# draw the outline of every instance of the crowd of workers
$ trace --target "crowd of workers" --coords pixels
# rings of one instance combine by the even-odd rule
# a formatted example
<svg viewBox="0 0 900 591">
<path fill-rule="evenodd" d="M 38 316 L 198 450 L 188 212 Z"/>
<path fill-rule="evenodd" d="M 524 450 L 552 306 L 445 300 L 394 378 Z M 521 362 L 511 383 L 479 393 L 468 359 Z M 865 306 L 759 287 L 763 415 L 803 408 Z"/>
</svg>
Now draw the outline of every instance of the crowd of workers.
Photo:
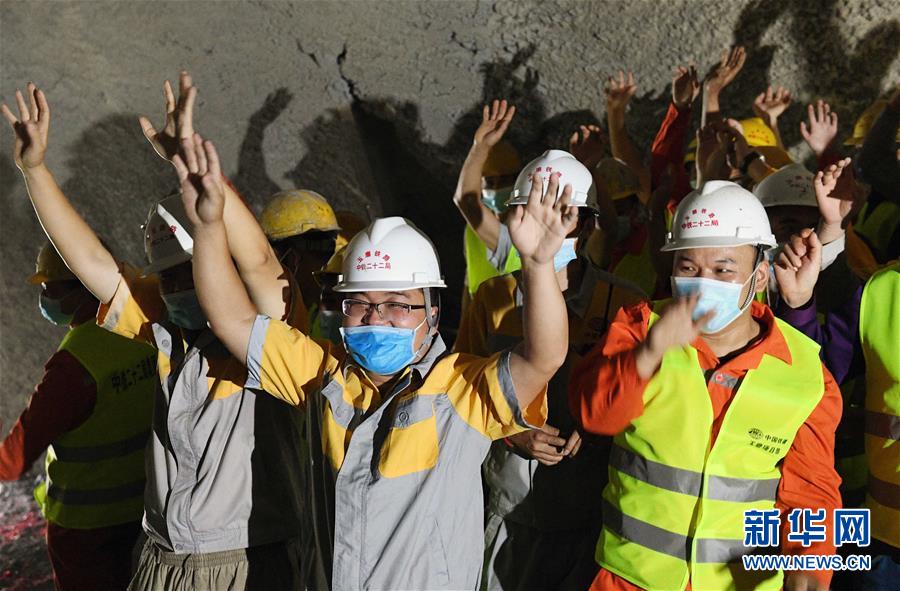
<svg viewBox="0 0 900 591">
<path fill-rule="evenodd" d="M 782 142 L 778 119 L 793 100 L 784 88 L 765 89 L 750 102 L 756 117 L 737 121 L 719 110 L 719 95 L 741 71 L 747 53 L 736 46 L 702 79 L 693 66 L 675 68 L 669 108 L 646 158 L 626 132 L 627 106 L 637 87 L 632 73 L 610 77 L 605 85 L 607 130 L 588 124 L 526 164 L 504 137 L 517 108 L 503 99 L 486 104 L 452 199 L 467 223 L 461 242 L 467 266 L 462 318 L 451 347 L 439 332 L 444 281 L 433 243 L 410 221 L 397 216 L 364 221 L 307 188 L 272 195 L 258 220 L 222 173 L 215 146 L 192 126 L 198 89 L 183 71 L 177 93 L 165 82 L 165 125 L 139 120 L 154 151 L 173 165 L 181 190 L 153 204 L 142 232 L 148 261 L 142 268 L 116 259 L 59 188 L 45 161 L 50 125 L 49 98 L 32 83 L 1 110 L 15 133 L 15 159 L 48 242 L 40 250 L 31 283 L 40 286 L 39 310 L 51 323 L 70 327 L 21 416 L 0 447 L 0 480 L 17 479 L 46 451 L 46 476 L 34 495 L 48 523 L 46 541 L 59 590 L 375 589 L 593 590 L 897 589 L 900 581 L 900 133 L 900 88 L 867 108 L 843 145 L 838 139 L 837 113 L 821 100 L 810 105 L 800 133 L 816 156 L 815 171 L 793 161 Z M 768 553 L 829 556 L 853 552 L 872 558 L 865 570 L 748 568 L 742 558 L 764 550 L 747 543 L 748 516 L 773 513 L 784 518 Z M 836 510 L 867 508 L 872 538 L 850 547 L 835 542 Z M 804 510 L 825 511 L 822 537 L 798 541 L 786 518 Z M 689 133 L 695 109 L 703 109 L 695 138 Z"/>
</svg>

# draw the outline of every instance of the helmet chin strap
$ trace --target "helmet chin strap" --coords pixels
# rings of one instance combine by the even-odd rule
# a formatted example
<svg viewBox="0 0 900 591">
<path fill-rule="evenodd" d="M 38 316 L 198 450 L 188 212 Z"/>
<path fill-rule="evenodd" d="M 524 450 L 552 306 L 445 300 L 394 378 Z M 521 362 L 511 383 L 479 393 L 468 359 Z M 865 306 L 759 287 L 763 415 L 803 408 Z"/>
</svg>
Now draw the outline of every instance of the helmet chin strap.
<svg viewBox="0 0 900 591">
<path fill-rule="evenodd" d="M 757 245 L 757 252 L 755 264 L 750 279 L 750 287 L 746 298 L 740 308 L 742 313 L 750 306 L 755 296 L 755 289 L 757 282 L 757 271 L 760 265 L 765 258 L 765 251 L 761 246 Z"/>
<path fill-rule="evenodd" d="M 439 322 L 440 312 L 440 300 L 438 295 L 438 307 L 437 318 L 434 318 L 431 296 L 431 288 L 424 288 L 423 291 L 426 316 L 425 321 L 428 327 L 428 333 L 422 344 L 415 353 L 417 361 L 420 354 L 428 349 L 433 342 L 438 333 L 437 328 Z"/>
</svg>

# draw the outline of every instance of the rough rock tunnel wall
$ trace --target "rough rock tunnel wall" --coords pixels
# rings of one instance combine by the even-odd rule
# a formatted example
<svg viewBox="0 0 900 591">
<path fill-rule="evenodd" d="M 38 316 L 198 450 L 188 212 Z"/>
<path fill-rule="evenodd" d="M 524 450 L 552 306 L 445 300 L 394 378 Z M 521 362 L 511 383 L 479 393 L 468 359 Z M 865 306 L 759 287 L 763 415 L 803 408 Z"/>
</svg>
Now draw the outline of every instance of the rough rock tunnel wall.
<svg viewBox="0 0 900 591">
<path fill-rule="evenodd" d="M 601 81 L 619 67 L 635 70 L 640 87 L 630 110 L 630 129 L 643 148 L 647 146 L 666 109 L 672 67 L 694 60 L 704 72 L 725 47 L 738 42 L 750 48 L 746 68 L 723 96 L 723 109 L 733 116 L 750 116 L 750 100 L 768 83 L 787 85 L 797 98 L 781 122 L 785 140 L 802 159 L 798 124 L 807 101 L 825 97 L 839 113 L 844 132 L 871 99 L 899 80 L 897 54 L 900 32 L 897 4 L 889 0 L 758 1 L 496 2 L 135 2 L 113 1 L 42 3 L 5 0 L 0 10 L 0 96 L 8 100 L 31 79 L 45 88 L 53 110 L 49 163 L 70 199 L 122 260 L 143 263 L 140 226 L 151 204 L 175 188 L 174 174 L 146 145 L 136 120 L 139 113 L 161 121 L 161 82 L 188 67 L 200 91 L 197 128 L 218 143 L 225 170 L 257 211 L 273 191 L 295 187 L 313 188 L 328 197 L 336 207 L 368 215 L 396 214 L 412 218 L 437 244 L 450 287 L 445 294 L 445 323 L 455 323 L 463 270 L 460 219 L 451 202 L 455 178 L 477 124 L 482 100 L 509 97 L 520 109 L 508 136 L 527 160 L 549 146 L 560 146 L 574 125 L 605 117 Z M 37 290 L 25 283 L 43 236 L 13 162 L 11 131 L 0 132 L 0 282 L 3 306 L 0 310 L 0 413 L 4 433 L 19 412 L 64 331 L 46 323 L 37 311 Z"/>
</svg>

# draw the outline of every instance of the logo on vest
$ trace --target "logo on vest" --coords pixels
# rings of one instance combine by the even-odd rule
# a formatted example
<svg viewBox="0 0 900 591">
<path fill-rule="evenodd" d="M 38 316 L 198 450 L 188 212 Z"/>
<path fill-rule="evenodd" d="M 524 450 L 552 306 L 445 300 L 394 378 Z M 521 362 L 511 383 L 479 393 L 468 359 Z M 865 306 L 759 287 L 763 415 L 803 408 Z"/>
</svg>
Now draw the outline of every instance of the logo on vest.
<svg viewBox="0 0 900 591">
<path fill-rule="evenodd" d="M 783 437 L 779 437 L 765 433 L 758 428 L 750 428 L 747 433 L 749 437 L 748 445 L 774 455 L 781 455 L 786 446 L 788 439 Z"/>
</svg>

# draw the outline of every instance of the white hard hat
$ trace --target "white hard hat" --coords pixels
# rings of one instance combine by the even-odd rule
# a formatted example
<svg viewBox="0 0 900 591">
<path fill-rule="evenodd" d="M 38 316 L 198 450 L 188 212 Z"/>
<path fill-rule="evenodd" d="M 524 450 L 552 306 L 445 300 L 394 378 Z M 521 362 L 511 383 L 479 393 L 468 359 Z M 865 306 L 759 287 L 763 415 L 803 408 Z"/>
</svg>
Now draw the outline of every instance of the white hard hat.
<svg viewBox="0 0 900 591">
<path fill-rule="evenodd" d="M 672 222 L 672 231 L 668 233 L 662 251 L 670 251 L 695 248 L 722 247 L 731 247 L 745 245 L 763 245 L 769 247 L 777 246 L 765 210 L 755 195 L 730 181 L 709 181 L 700 190 L 691 192 L 679 204 Z"/>
<path fill-rule="evenodd" d="M 594 193 L 593 180 L 590 171 L 570 153 L 560 150 L 548 150 L 539 157 L 528 163 L 519 174 L 514 185 L 512 195 L 508 205 L 523 205 L 527 203 L 532 184 L 532 176 L 536 173 L 540 173 L 545 191 L 550 177 L 554 173 L 560 173 L 559 186 L 560 196 L 566 184 L 572 185 L 571 205 L 579 207 L 587 206 Z"/>
<path fill-rule="evenodd" d="M 143 269 L 143 276 L 153 274 L 191 260 L 193 247 L 192 231 L 193 227 L 186 214 L 180 194 L 176 194 L 168 197 L 154 205 L 151 209 L 144 227 L 144 246 L 149 265 Z"/>
<path fill-rule="evenodd" d="M 342 273 L 333 291 L 340 292 L 397 291 L 435 287 L 447 287 L 441 276 L 437 253 L 431 241 L 407 219 L 400 217 L 378 218 L 354 237 L 346 247 L 342 267 Z"/>
<path fill-rule="evenodd" d="M 814 175 L 801 164 L 790 164 L 769 175 L 754 188 L 754 193 L 764 207 L 786 206 L 791 205 L 797 206 L 818 207 L 814 186 Z"/>
</svg>

